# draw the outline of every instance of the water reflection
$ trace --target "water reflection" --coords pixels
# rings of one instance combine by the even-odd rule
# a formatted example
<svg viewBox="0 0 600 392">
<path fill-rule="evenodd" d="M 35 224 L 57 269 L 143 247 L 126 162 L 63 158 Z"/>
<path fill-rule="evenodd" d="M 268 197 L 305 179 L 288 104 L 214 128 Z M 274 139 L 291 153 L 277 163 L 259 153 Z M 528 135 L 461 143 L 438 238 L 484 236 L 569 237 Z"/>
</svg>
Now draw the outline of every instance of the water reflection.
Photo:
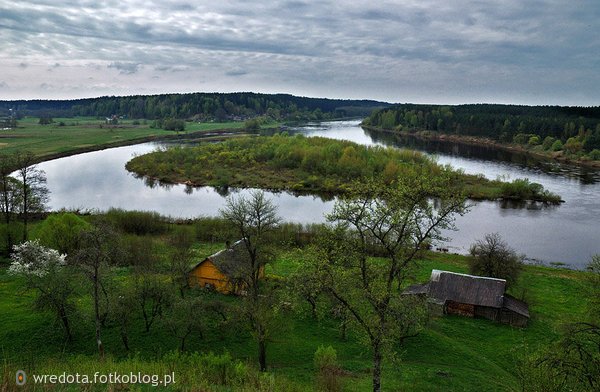
<svg viewBox="0 0 600 392">
<path fill-rule="evenodd" d="M 432 155 L 442 164 L 450 164 L 472 174 L 482 173 L 485 177 L 493 179 L 500 177 L 509 178 L 526 177 L 561 195 L 566 202 L 559 206 L 548 206 L 538 203 L 517 203 L 513 201 L 492 202 L 488 201 L 474 202 L 470 212 L 456 219 L 457 230 L 443 234 L 451 239 L 446 248 L 462 253 L 468 252 L 469 246 L 486 233 L 497 232 L 520 253 L 525 253 L 530 259 L 565 262 L 574 267 L 582 267 L 594 253 L 600 253 L 600 207 L 600 177 L 597 171 L 536 161 L 503 152 L 496 152 L 489 149 L 421 142 L 413 138 L 401 138 L 388 133 L 365 131 L 355 121 L 324 123 L 299 129 L 290 129 L 289 133 L 300 132 L 308 136 L 315 135 L 349 140 L 368 145 L 386 145 L 401 148 L 411 147 Z M 112 207 L 156 211 L 162 214 L 182 218 L 218 215 L 228 195 L 241 195 L 251 191 L 222 187 L 218 188 L 168 184 L 147 178 L 137 178 L 125 170 L 124 164 L 135 155 L 144 154 L 164 145 L 153 143 L 115 148 L 58 159 L 39 164 L 47 174 L 51 209 L 107 210 Z M 331 195 L 314 196 L 308 195 L 296 195 L 284 192 L 268 192 L 284 220 L 303 223 L 321 222 L 334 205 Z"/>
</svg>

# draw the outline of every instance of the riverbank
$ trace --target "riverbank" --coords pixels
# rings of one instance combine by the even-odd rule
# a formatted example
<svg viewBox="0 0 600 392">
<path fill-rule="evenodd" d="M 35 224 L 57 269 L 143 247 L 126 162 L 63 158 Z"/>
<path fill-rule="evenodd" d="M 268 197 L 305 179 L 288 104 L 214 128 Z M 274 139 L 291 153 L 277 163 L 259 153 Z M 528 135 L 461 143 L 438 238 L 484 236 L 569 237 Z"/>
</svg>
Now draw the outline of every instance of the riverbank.
<svg viewBox="0 0 600 392">
<path fill-rule="evenodd" d="M 352 142 L 316 137 L 297 137 L 275 136 L 252 139 L 240 139 L 217 145 L 202 145 L 194 148 L 159 151 L 136 157 L 126 164 L 127 170 L 142 176 L 165 183 L 177 183 L 192 186 L 203 186 L 252 188 L 313 194 L 341 195 L 348 192 L 356 181 L 378 180 L 388 184 L 407 178 L 419 177 L 433 179 L 448 175 L 460 192 L 473 200 L 527 200 L 555 204 L 562 202 L 561 197 L 547 191 L 540 185 L 521 179 L 508 182 L 489 180 L 482 176 L 466 174 L 451 168 L 439 165 L 424 155 L 415 151 L 367 147 Z"/>
<path fill-rule="evenodd" d="M 250 134 L 244 128 L 244 122 L 208 123 L 191 123 L 187 125 L 188 130 L 180 133 L 159 129 L 150 128 L 147 124 L 139 124 L 129 121 L 119 125 L 110 125 L 104 124 L 95 119 L 88 118 L 56 119 L 55 123 L 47 125 L 39 125 L 32 117 L 20 121 L 20 127 L 0 133 L 0 156 L 9 155 L 18 151 L 30 151 L 35 157 L 35 163 L 42 162 L 89 152 L 142 143 L 166 140 L 181 140 L 193 138 L 205 140 L 220 140 Z"/>
<path fill-rule="evenodd" d="M 600 168 L 600 161 L 575 159 L 564 155 L 562 151 L 556 152 L 536 151 L 517 144 L 509 144 L 503 143 L 487 138 L 473 136 L 439 133 L 435 131 L 422 130 L 410 131 L 399 131 L 365 125 L 361 125 L 362 128 L 369 130 L 387 133 L 429 141 L 435 141 L 460 144 L 470 146 L 479 146 L 502 150 L 522 155 L 535 157 L 537 159 L 592 168 Z"/>
</svg>

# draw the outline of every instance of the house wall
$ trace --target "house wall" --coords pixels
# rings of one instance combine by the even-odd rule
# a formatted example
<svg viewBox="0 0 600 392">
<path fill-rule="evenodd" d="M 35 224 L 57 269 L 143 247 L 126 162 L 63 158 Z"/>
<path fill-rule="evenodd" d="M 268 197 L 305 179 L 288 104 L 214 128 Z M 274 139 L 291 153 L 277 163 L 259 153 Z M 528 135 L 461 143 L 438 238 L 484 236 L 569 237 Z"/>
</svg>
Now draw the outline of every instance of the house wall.
<svg viewBox="0 0 600 392">
<path fill-rule="evenodd" d="M 231 286 L 226 276 L 221 273 L 209 259 L 207 259 L 190 272 L 188 278 L 190 286 L 196 286 L 205 287 L 209 285 L 218 291 L 226 294 L 231 292 Z"/>
<path fill-rule="evenodd" d="M 475 306 L 470 304 L 466 304 L 452 301 L 446 301 L 446 314 L 455 314 L 468 317 L 474 317 L 475 313 Z"/>
<path fill-rule="evenodd" d="M 498 320 L 499 314 L 498 316 L 499 309 L 490 307 L 480 306 L 476 306 L 475 309 L 475 316 L 484 318 L 495 321 L 500 321 Z"/>
<path fill-rule="evenodd" d="M 528 322 L 528 318 L 522 315 L 505 308 L 503 308 L 500 313 L 500 322 L 513 326 L 520 327 L 526 327 Z"/>
</svg>

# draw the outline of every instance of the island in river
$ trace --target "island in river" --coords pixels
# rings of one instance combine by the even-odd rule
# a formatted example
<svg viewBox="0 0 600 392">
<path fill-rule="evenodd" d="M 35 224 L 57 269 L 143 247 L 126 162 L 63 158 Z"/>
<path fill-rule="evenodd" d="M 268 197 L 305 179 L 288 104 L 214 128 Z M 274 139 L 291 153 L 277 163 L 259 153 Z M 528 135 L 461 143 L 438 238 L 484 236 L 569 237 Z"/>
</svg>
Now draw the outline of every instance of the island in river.
<svg viewBox="0 0 600 392">
<path fill-rule="evenodd" d="M 348 192 L 353 182 L 374 178 L 389 183 L 413 175 L 428 176 L 450 175 L 464 195 L 472 199 L 496 200 L 501 199 L 528 200 L 557 204 L 562 201 L 560 196 L 547 191 L 539 184 L 530 182 L 526 179 L 517 179 L 512 182 L 490 180 L 481 175 L 471 175 L 447 166 L 440 165 L 425 155 L 415 151 L 363 146 L 352 142 L 315 137 L 275 135 L 271 137 L 259 137 L 241 138 L 214 144 L 203 144 L 196 147 L 185 148 L 177 147 L 136 157 L 127 163 L 126 168 L 136 174 L 168 183 L 182 183 L 194 186 L 223 186 L 293 191 L 303 193 L 338 195 Z"/>
</svg>

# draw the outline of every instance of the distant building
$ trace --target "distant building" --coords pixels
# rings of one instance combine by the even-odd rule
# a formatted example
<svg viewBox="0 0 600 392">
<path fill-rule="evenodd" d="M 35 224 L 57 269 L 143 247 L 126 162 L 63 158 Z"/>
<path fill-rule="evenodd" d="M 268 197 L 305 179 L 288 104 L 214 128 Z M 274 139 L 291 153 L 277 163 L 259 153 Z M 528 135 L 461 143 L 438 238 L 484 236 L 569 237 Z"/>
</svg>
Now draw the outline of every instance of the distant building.
<svg viewBox="0 0 600 392">
<path fill-rule="evenodd" d="M 481 317 L 518 327 L 525 327 L 530 317 L 527 304 L 505 293 L 506 281 L 502 279 L 483 277 L 438 270 L 433 270 L 430 281 L 424 284 L 410 286 L 403 294 L 408 295 L 421 295 L 426 296 L 433 312 L 440 314 L 455 314 L 470 317 Z"/>
<path fill-rule="evenodd" d="M 250 267 L 249 256 L 243 240 L 239 240 L 232 245 L 206 258 L 195 266 L 189 271 L 188 278 L 190 286 L 199 286 L 205 288 L 211 288 L 225 294 L 244 294 L 246 288 L 245 279 L 251 275 Z M 260 270 L 260 276 L 264 276 L 264 271 Z"/>
</svg>

